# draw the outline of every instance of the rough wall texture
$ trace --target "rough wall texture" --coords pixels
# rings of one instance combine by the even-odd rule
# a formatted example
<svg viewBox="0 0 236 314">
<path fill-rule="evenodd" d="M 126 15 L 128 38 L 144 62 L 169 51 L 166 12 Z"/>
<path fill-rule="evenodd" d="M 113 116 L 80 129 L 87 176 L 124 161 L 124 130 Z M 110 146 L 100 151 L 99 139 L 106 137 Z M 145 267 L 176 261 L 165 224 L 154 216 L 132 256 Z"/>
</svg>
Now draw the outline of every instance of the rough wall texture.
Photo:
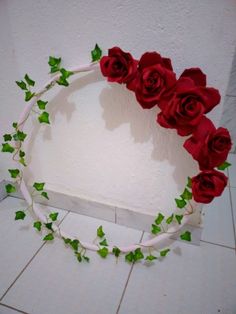
<svg viewBox="0 0 236 314">
<path fill-rule="evenodd" d="M 236 4 L 235 0 L 177 1 L 138 0 L 114 1 L 83 1 L 73 0 L 67 1 L 51 0 L 25 1 L 0 1 L 0 51 L 1 65 L 0 96 L 1 116 L 0 133 L 8 132 L 10 123 L 17 119 L 23 106 L 22 93 L 17 90 L 14 81 L 21 78 L 26 71 L 35 79 L 39 86 L 47 80 L 48 67 L 47 60 L 49 55 L 63 56 L 65 67 L 85 63 L 90 60 L 89 52 L 96 42 L 105 49 L 117 45 L 131 52 L 138 58 L 145 51 L 157 50 L 162 54 L 171 58 L 175 69 L 178 75 L 185 68 L 199 65 L 208 75 L 208 84 L 220 89 L 222 96 L 225 92 L 235 47 L 236 11 Z M 163 130 L 155 124 L 157 109 L 145 111 L 136 103 L 134 96 L 120 86 L 107 84 L 98 72 L 74 80 L 70 87 L 51 94 L 50 110 L 53 122 L 52 127 L 39 127 L 35 118 L 26 127 L 32 130 L 32 136 L 28 138 L 27 146 L 31 162 L 26 174 L 30 183 L 34 180 L 47 182 L 49 188 L 67 193 L 76 194 L 87 198 L 131 208 L 140 211 L 154 212 L 158 210 L 172 210 L 174 205 L 171 200 L 183 187 L 187 175 L 194 174 L 197 170 L 196 165 L 182 148 L 183 139 L 178 138 L 173 131 Z M 7 169 L 13 165 L 6 156 L 1 155 L 0 176 L 7 177 Z M 217 124 L 221 115 L 222 107 L 220 106 L 210 114 Z"/>
</svg>

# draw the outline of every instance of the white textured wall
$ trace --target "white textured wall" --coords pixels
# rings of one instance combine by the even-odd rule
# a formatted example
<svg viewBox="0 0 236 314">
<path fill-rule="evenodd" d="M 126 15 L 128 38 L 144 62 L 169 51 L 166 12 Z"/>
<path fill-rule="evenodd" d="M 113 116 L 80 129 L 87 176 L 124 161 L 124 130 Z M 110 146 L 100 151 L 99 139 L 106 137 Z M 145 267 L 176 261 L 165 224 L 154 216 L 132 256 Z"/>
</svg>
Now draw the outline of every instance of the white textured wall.
<svg viewBox="0 0 236 314">
<path fill-rule="evenodd" d="M 47 80 L 48 67 L 47 60 L 49 55 L 63 56 L 65 67 L 85 63 L 90 60 L 90 51 L 96 42 L 105 49 L 117 45 L 131 52 L 138 58 L 145 51 L 157 50 L 162 54 L 171 58 L 178 75 L 186 67 L 199 66 L 208 74 L 208 82 L 225 94 L 235 45 L 236 13 L 236 0 L 172 1 L 143 1 L 139 0 L 113 1 L 77 1 L 50 0 L 26 1 L 6 0 L 0 2 L 0 58 L 1 62 L 0 81 L 1 135 L 7 131 L 12 121 L 17 119 L 24 105 L 21 91 L 17 89 L 14 81 L 21 78 L 27 71 L 36 81 L 38 86 Z M 173 209 L 174 204 L 171 200 L 183 187 L 186 176 L 196 172 L 196 165 L 182 148 L 183 139 L 176 136 L 174 131 L 162 129 L 155 124 L 157 108 L 145 112 L 136 102 L 134 95 L 118 85 L 108 85 L 98 72 L 74 80 L 68 89 L 58 89 L 57 95 L 51 94 L 50 110 L 53 122 L 52 127 L 39 126 L 35 119 L 26 127 L 32 129 L 32 137 L 28 139 L 27 149 L 31 160 L 30 166 L 26 173 L 30 181 L 45 181 L 50 189 L 135 209 L 139 211 L 155 212 L 159 209 L 165 211 Z M 0 174 L 3 178 L 8 177 L 6 169 L 13 166 L 6 155 L 1 154 Z M 211 115 L 215 121 L 219 121 L 222 107 L 218 106 Z"/>
</svg>

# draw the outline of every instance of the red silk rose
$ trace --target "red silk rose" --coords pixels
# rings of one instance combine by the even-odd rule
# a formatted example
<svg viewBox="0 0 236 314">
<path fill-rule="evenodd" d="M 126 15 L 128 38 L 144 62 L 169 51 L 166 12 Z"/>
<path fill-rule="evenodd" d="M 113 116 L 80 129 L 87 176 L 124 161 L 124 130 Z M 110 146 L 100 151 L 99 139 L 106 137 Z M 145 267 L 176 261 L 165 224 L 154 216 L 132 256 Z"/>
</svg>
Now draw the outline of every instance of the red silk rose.
<svg viewBox="0 0 236 314">
<path fill-rule="evenodd" d="M 210 203 L 216 196 L 220 196 L 222 193 L 227 184 L 227 177 L 221 172 L 214 170 L 206 170 L 208 171 L 203 171 L 201 172 L 196 176 L 192 178 L 192 191 L 193 197 L 196 202 L 203 203 Z"/>
<path fill-rule="evenodd" d="M 138 61 L 134 59 L 130 53 L 125 52 L 118 47 L 114 47 L 108 50 L 108 56 L 104 56 L 100 61 L 100 65 L 101 71 L 104 76 L 108 78 L 108 81 L 112 82 L 116 82 L 121 84 L 123 83 L 127 83 L 131 80 L 132 80 L 136 73 L 137 69 L 137 65 Z"/>
<path fill-rule="evenodd" d="M 191 134 L 194 131 L 204 115 L 214 108 L 220 101 L 220 95 L 217 89 L 206 87 L 206 75 L 198 68 L 193 68 L 191 69 L 186 69 L 182 74 L 179 79 L 171 90 L 163 96 L 159 103 L 159 106 L 161 110 L 157 117 L 157 121 L 162 127 L 176 129 L 179 135 L 184 136 Z"/>
<path fill-rule="evenodd" d="M 216 129 L 213 123 L 209 119 L 204 117 L 194 133 L 193 136 L 186 140 L 184 144 L 185 149 L 192 155 L 194 159 L 198 161 L 201 170 L 208 169 L 213 169 L 213 168 L 221 165 L 227 158 L 229 152 L 231 148 L 232 144 L 230 135 L 227 129 L 221 127 Z"/>
<path fill-rule="evenodd" d="M 138 67 L 138 71 L 136 76 L 134 80 L 132 80 L 126 87 L 135 92 L 136 98 L 137 100 L 144 109 L 149 109 L 155 106 L 161 98 L 162 94 L 174 85 L 176 81 L 176 77 L 173 71 L 170 59 L 166 58 L 162 58 L 161 55 L 156 52 L 148 52 L 143 54 L 139 62 Z"/>
</svg>

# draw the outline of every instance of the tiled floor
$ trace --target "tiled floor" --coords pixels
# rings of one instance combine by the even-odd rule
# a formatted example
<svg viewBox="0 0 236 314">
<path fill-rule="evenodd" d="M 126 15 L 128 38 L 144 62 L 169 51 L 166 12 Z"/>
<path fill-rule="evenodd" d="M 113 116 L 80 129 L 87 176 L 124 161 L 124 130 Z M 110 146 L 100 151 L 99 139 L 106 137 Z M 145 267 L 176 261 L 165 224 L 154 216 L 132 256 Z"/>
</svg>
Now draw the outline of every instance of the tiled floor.
<svg viewBox="0 0 236 314">
<path fill-rule="evenodd" d="M 236 200 L 236 155 L 229 158 L 232 164 L 230 171 L 230 187 L 226 189 L 223 196 L 204 208 L 205 216 L 204 220 L 205 225 L 200 246 L 190 245 L 177 241 L 171 244 L 173 251 L 163 260 L 152 264 L 138 263 L 131 266 L 120 259 L 117 264 L 113 257 L 108 257 L 105 261 L 98 257 L 97 253 L 87 252 L 91 259 L 89 264 L 83 263 L 79 264 L 73 256 L 71 250 L 64 248 L 64 244 L 57 239 L 52 243 L 43 244 L 40 237 L 30 226 L 31 220 L 27 218 L 23 221 L 15 222 L 13 218 L 16 210 L 24 206 L 23 201 L 15 198 L 9 197 L 0 202 L 0 314 L 15 314 L 19 313 L 38 314 L 91 314 L 95 313 L 108 314 L 148 314 L 236 314 L 236 265 L 235 242 Z M 143 232 L 95 219 L 64 211 L 60 211 L 60 218 L 63 229 L 73 231 L 75 235 L 91 241 L 95 236 L 96 228 L 102 223 L 107 236 L 120 245 L 130 242 L 138 242 L 143 237 L 148 237 Z"/>
</svg>

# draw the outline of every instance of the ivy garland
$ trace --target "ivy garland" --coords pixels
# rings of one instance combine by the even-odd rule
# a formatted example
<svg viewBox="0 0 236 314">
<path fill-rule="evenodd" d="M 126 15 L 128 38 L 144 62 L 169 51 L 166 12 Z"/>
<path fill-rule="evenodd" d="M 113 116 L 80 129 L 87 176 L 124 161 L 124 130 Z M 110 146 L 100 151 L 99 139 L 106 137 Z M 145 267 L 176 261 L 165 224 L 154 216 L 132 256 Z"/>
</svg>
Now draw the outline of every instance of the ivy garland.
<svg viewBox="0 0 236 314">
<path fill-rule="evenodd" d="M 3 135 L 2 152 L 12 154 L 12 159 L 21 165 L 21 169 L 8 169 L 11 178 L 15 180 L 14 184 L 9 183 L 5 187 L 8 194 L 20 190 L 29 206 L 24 210 L 15 211 L 15 220 L 24 220 L 28 212 L 37 215 L 37 220 L 33 222 L 33 227 L 40 233 L 44 228 L 47 232 L 42 241 L 52 241 L 56 236 L 62 239 L 67 247 L 71 248 L 78 262 L 88 262 L 87 249 L 97 251 L 101 258 L 105 258 L 111 253 L 117 258 L 123 253 L 127 262 L 132 263 L 145 259 L 148 263 L 164 257 L 170 252 L 170 248 L 165 248 L 155 253 L 154 245 L 173 234 L 179 232 L 188 221 L 195 210 L 196 203 L 210 203 L 215 196 L 220 196 L 227 184 L 227 177 L 222 172 L 231 165 L 226 160 L 232 144 L 228 130 L 224 128 L 216 129 L 213 124 L 205 115 L 220 102 L 220 96 L 217 90 L 206 86 L 206 75 L 198 68 L 186 69 L 177 81 L 170 59 L 161 57 L 157 52 L 146 52 L 139 60 L 135 60 L 130 53 L 124 52 L 118 46 L 108 50 L 108 55 L 102 57 L 102 51 L 97 44 L 91 52 L 92 63 L 71 70 L 67 70 L 61 66 L 61 58 L 49 57 L 50 72 L 52 77 L 45 87 L 37 92 L 32 90 L 36 82 L 26 73 L 24 79 L 15 83 L 24 93 L 24 99 L 28 103 L 20 117 L 19 121 L 12 124 L 13 132 Z M 185 148 L 199 164 L 200 173 L 192 178 L 188 177 L 183 193 L 175 200 L 178 211 L 167 218 L 160 212 L 151 226 L 151 233 L 155 236 L 150 240 L 125 247 L 109 246 L 107 238 L 102 226 L 97 227 L 96 237 L 92 244 L 70 236 L 63 232 L 58 225 L 58 212 L 53 212 L 46 216 L 34 201 L 35 197 L 39 195 L 44 198 L 49 199 L 44 182 L 34 182 L 31 193 L 29 192 L 24 180 L 24 169 L 27 165 L 26 156 L 22 146 L 27 136 L 22 129 L 31 112 L 35 112 L 38 116 L 38 123 L 50 124 L 50 116 L 46 109 L 49 102 L 41 97 L 56 84 L 66 87 L 69 86 L 69 78 L 78 73 L 94 70 L 100 66 L 102 74 L 111 82 L 116 82 L 120 84 L 125 84 L 128 89 L 135 93 L 138 102 L 145 110 L 157 106 L 161 109 L 156 120 L 162 127 L 176 129 L 180 136 L 192 135 L 184 143 Z M 180 240 L 191 241 L 191 232 L 187 231 L 180 233 Z"/>
</svg>

